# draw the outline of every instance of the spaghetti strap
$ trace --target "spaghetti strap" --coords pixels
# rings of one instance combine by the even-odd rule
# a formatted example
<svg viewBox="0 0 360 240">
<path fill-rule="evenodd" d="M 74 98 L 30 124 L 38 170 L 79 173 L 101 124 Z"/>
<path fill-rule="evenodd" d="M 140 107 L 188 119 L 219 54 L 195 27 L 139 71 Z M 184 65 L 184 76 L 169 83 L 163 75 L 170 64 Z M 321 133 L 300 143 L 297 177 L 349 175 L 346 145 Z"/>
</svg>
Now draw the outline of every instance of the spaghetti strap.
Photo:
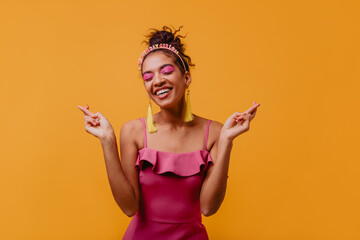
<svg viewBox="0 0 360 240">
<path fill-rule="evenodd" d="M 207 143 L 209 132 L 209 128 L 211 120 L 208 120 L 208 121 L 205 134 L 204 145 L 204 150 L 207 150 Z"/>
<path fill-rule="evenodd" d="M 144 118 L 140 118 L 142 123 L 143 129 L 144 144 L 144 148 L 147 148 L 147 140 L 146 131 L 146 127 L 145 123 Z"/>
</svg>

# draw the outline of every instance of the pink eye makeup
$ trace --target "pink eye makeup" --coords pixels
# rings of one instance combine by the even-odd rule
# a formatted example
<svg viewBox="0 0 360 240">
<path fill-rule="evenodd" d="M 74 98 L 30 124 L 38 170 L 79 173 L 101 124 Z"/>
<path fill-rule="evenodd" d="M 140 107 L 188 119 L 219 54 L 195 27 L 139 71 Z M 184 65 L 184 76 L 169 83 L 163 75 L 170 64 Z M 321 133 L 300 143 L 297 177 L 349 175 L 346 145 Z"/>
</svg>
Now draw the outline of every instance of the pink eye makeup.
<svg viewBox="0 0 360 240">
<path fill-rule="evenodd" d="M 171 73 L 175 71 L 175 67 L 169 64 L 167 65 L 165 65 L 160 68 L 160 73 L 162 74 L 166 74 L 166 75 Z M 143 76 L 142 75 L 144 81 L 149 81 L 154 78 L 154 73 L 153 73 L 149 71 L 148 71 L 144 73 Z"/>
<path fill-rule="evenodd" d="M 164 74 L 168 74 L 174 71 L 175 69 L 173 66 L 169 65 L 167 66 L 165 66 L 165 67 L 161 69 L 161 73 Z"/>
<path fill-rule="evenodd" d="M 143 80 L 146 81 L 148 81 L 152 79 L 153 78 L 153 74 L 151 73 L 145 73 L 143 76 Z"/>
</svg>

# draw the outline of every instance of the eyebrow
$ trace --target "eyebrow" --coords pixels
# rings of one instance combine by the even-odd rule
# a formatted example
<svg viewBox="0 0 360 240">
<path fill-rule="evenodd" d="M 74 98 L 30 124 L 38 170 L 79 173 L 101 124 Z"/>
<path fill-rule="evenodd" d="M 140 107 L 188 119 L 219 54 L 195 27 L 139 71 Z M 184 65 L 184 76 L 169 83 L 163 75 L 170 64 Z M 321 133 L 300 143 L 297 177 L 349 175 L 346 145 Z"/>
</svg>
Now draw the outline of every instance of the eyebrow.
<svg viewBox="0 0 360 240">
<path fill-rule="evenodd" d="M 165 65 L 161 65 L 159 69 L 161 70 L 163 68 L 167 66 L 171 66 L 175 67 L 171 64 L 163 64 Z M 150 73 L 152 71 L 145 71 L 147 72 L 143 72 L 143 75 L 147 73 Z"/>
</svg>

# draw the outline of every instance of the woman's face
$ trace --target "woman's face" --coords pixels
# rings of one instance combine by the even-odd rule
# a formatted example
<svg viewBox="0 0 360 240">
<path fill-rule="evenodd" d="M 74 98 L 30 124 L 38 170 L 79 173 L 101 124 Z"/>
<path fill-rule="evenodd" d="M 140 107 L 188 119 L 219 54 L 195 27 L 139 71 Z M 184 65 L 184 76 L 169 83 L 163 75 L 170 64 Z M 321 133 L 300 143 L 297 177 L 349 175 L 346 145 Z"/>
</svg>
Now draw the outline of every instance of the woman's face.
<svg viewBox="0 0 360 240">
<path fill-rule="evenodd" d="M 148 55 L 142 65 L 142 76 L 144 83 L 145 88 L 149 96 L 155 103 L 161 107 L 166 108 L 172 108 L 177 106 L 183 98 L 186 88 L 190 85 L 191 79 L 189 72 L 182 74 L 178 66 L 174 62 L 172 58 L 168 56 L 161 52 L 155 52 Z"/>
</svg>

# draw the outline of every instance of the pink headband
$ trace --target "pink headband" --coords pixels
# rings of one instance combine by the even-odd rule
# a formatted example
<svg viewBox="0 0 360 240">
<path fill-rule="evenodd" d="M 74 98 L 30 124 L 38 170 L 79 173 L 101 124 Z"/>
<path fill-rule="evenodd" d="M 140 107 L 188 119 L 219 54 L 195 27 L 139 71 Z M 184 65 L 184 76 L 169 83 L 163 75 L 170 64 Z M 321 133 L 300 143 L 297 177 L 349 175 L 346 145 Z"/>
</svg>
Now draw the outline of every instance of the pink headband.
<svg viewBox="0 0 360 240">
<path fill-rule="evenodd" d="M 186 70 L 185 64 L 182 58 L 179 54 L 179 53 L 176 49 L 176 48 L 168 44 L 162 43 L 161 44 L 157 44 L 150 46 L 146 49 L 143 52 L 140 56 L 139 60 L 138 61 L 138 66 L 140 70 L 144 57 L 150 52 L 159 49 L 167 49 L 175 53 L 180 59 L 183 65 L 185 72 Z"/>
</svg>

